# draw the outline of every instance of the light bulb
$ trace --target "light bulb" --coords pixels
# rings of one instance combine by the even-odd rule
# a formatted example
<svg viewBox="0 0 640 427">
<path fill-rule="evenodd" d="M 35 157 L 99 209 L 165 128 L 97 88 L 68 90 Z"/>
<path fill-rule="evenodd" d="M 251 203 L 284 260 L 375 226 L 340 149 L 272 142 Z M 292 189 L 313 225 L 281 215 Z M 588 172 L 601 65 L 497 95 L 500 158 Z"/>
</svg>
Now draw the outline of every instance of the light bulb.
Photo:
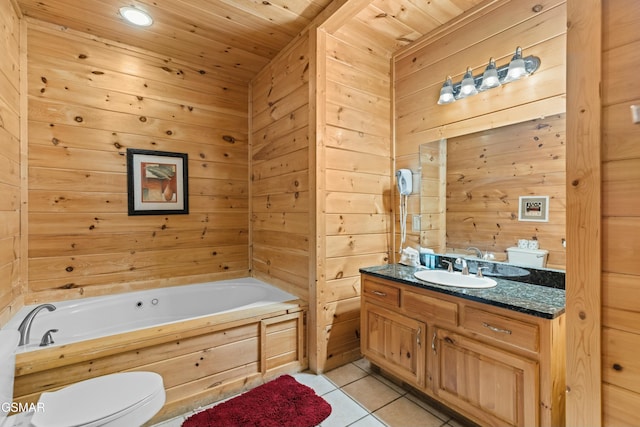
<svg viewBox="0 0 640 427">
<path fill-rule="evenodd" d="M 469 66 L 466 72 L 461 83 L 460 92 L 458 95 L 458 100 L 478 93 L 478 91 L 475 85 L 475 81 L 473 77 L 472 70 Z"/>
<path fill-rule="evenodd" d="M 498 75 L 494 58 L 490 58 L 489 62 L 486 68 L 482 79 L 482 83 L 479 89 L 481 91 L 500 86 L 501 84 Z"/>
<path fill-rule="evenodd" d="M 519 79 L 529 74 L 528 73 L 525 68 L 525 63 L 522 57 L 522 51 L 521 47 L 517 47 L 515 54 L 510 62 L 506 77 L 504 78 L 503 83 L 511 82 Z"/>
<path fill-rule="evenodd" d="M 122 17 L 129 22 L 135 25 L 144 27 L 149 26 L 154 22 L 151 16 L 144 11 L 136 8 L 127 6 L 119 9 L 119 12 Z"/>
<path fill-rule="evenodd" d="M 448 104 L 454 102 L 455 100 L 453 89 L 453 85 L 452 82 L 451 77 L 447 77 L 441 89 L 439 99 L 437 103 L 440 105 Z"/>
</svg>

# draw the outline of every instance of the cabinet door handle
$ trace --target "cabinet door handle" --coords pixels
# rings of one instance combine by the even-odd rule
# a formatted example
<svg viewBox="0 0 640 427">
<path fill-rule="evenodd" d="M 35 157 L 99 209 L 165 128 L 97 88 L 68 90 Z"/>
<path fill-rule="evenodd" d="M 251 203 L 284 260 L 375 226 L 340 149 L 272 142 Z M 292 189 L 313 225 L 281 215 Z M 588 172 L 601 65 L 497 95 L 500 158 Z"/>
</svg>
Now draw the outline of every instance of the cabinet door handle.
<svg viewBox="0 0 640 427">
<path fill-rule="evenodd" d="M 378 291 L 376 290 L 372 290 L 374 291 L 370 291 L 374 294 L 378 296 L 382 296 L 385 297 L 388 295 L 384 292 Z"/>
<path fill-rule="evenodd" d="M 431 347 L 434 354 L 437 354 L 436 343 L 437 337 L 437 333 L 434 331 L 431 344 Z"/>
<path fill-rule="evenodd" d="M 503 329 L 493 326 L 485 322 L 483 322 L 482 325 L 487 328 L 494 332 L 499 333 L 503 333 L 509 335 L 513 334 L 511 330 Z"/>
<path fill-rule="evenodd" d="M 418 348 L 421 348 L 421 327 L 419 327 L 417 331 L 416 339 Z"/>
</svg>

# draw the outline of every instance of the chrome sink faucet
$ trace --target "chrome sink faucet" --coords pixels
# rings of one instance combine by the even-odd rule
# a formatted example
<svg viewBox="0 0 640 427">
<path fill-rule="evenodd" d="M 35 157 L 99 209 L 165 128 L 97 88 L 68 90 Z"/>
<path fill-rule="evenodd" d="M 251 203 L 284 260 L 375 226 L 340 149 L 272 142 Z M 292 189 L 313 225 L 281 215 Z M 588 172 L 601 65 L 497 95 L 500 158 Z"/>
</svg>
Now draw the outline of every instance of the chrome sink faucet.
<svg viewBox="0 0 640 427">
<path fill-rule="evenodd" d="M 458 258 L 454 261 L 456 265 L 460 264 L 462 267 L 462 272 L 461 270 L 462 275 L 469 275 L 469 269 L 466 260 L 463 258 Z"/>
<path fill-rule="evenodd" d="M 20 324 L 18 330 L 20 333 L 20 337 L 19 346 L 25 345 L 29 343 L 31 328 L 32 323 L 35 317 L 41 310 L 46 309 L 53 312 L 56 308 L 53 304 L 42 304 L 39 305 L 29 312 Z"/>
</svg>

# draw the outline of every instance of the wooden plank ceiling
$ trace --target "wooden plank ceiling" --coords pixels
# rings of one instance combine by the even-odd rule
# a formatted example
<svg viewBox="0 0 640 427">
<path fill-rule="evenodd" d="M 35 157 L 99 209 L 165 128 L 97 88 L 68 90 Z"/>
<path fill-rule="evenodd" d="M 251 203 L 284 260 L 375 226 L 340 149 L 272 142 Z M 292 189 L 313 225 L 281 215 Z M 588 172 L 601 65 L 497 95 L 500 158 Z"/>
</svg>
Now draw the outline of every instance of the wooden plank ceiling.
<svg viewBox="0 0 640 427">
<path fill-rule="evenodd" d="M 329 4 L 331 0 L 83 0 L 17 0 L 25 17 L 44 21 L 160 54 L 168 58 L 188 62 L 208 70 L 214 70 L 232 80 L 247 82 L 260 70 Z M 358 0 L 365 5 L 343 30 L 347 38 L 368 44 L 367 48 L 379 54 L 389 55 L 398 48 L 433 30 L 478 4 L 482 0 L 373 0 L 369 2 Z M 119 7 L 133 5 L 143 9 L 153 16 L 154 23 L 151 27 L 139 28 L 126 23 L 118 13 Z"/>
</svg>

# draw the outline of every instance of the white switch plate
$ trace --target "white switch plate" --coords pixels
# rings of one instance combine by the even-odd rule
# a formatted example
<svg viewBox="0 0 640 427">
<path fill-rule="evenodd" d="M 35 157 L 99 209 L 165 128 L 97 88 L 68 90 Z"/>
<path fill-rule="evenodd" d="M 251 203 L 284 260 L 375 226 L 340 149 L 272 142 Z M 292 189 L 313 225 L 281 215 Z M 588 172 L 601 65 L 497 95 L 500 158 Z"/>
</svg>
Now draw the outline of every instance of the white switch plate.
<svg viewBox="0 0 640 427">
<path fill-rule="evenodd" d="M 412 231 L 420 231 L 421 229 L 421 219 L 420 215 L 413 215 L 412 220 Z"/>
<path fill-rule="evenodd" d="M 640 124 L 640 105 L 632 105 L 630 106 L 632 115 L 632 120 L 634 124 Z"/>
</svg>

